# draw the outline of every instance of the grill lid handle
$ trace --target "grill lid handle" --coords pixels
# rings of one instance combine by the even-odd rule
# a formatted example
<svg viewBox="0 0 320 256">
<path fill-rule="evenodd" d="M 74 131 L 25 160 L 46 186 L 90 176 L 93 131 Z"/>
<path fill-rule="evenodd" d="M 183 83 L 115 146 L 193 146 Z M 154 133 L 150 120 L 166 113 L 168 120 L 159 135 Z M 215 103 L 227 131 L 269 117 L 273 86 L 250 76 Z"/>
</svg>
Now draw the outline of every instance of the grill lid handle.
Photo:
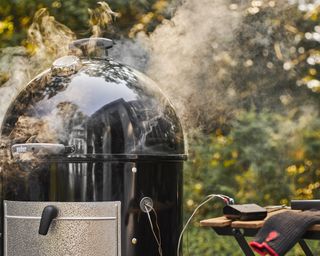
<svg viewBox="0 0 320 256">
<path fill-rule="evenodd" d="M 81 51 L 83 56 L 88 57 L 104 58 L 108 56 L 108 49 L 112 48 L 113 46 L 113 41 L 109 39 L 97 37 L 98 38 L 85 38 L 73 41 L 69 46 L 71 53 L 75 53 L 80 50 Z"/>
<path fill-rule="evenodd" d="M 67 155 L 73 153 L 75 150 L 75 146 L 66 146 L 62 144 L 42 143 L 26 143 L 22 144 L 15 144 L 11 147 L 11 151 L 14 158 L 19 159 L 24 159 L 23 155 L 27 154 L 27 156 L 33 155 L 34 157 L 39 156 L 48 156 L 63 155 Z M 28 157 L 25 158 L 28 159 Z"/>
<path fill-rule="evenodd" d="M 51 224 L 52 220 L 58 216 L 58 208 L 52 205 L 47 205 L 43 210 L 38 233 L 41 235 L 47 235 L 49 228 Z"/>
</svg>

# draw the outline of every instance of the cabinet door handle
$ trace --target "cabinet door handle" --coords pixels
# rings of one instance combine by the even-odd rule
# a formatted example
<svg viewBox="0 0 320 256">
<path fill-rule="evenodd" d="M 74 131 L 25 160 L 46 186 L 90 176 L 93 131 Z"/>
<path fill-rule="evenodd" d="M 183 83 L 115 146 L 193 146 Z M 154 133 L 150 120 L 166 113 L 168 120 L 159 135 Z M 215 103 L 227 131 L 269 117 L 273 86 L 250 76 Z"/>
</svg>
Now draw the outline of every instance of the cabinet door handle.
<svg viewBox="0 0 320 256">
<path fill-rule="evenodd" d="M 47 235 L 49 228 L 51 224 L 52 220 L 58 216 L 58 208 L 52 205 L 48 205 L 50 206 L 46 206 L 43 210 L 40 222 L 39 230 L 39 234 L 42 235 Z"/>
</svg>

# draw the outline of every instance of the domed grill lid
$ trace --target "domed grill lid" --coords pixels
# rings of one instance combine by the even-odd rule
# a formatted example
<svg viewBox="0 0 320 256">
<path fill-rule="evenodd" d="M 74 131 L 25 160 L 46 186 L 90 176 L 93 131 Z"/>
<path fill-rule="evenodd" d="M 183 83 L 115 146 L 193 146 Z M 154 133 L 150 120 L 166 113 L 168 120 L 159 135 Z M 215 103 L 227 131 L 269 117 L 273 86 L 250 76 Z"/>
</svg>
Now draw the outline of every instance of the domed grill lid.
<svg viewBox="0 0 320 256">
<path fill-rule="evenodd" d="M 181 160 L 185 158 L 183 134 L 181 125 L 171 105 L 158 88 L 148 77 L 133 69 L 108 59 L 82 59 L 81 68 L 77 65 L 78 59 L 72 56 L 67 56 L 67 66 L 71 71 L 65 73 L 60 61 L 56 62 L 56 66 L 37 77 L 25 88 L 11 105 L 2 125 L 1 134 L 1 140 L 7 142 L 7 148 L 12 149 L 15 156 L 27 153 L 37 154 L 41 152 L 56 158 L 67 160 L 71 158 L 83 161 L 94 160 L 165 160 Z M 54 146 L 50 151 L 50 145 L 62 145 L 67 148 L 73 147 L 75 151 L 55 150 L 60 147 Z M 17 152 L 22 148 L 32 149 L 31 142 L 38 145 L 37 151 Z M 41 149 L 43 146 L 46 150 Z"/>
</svg>

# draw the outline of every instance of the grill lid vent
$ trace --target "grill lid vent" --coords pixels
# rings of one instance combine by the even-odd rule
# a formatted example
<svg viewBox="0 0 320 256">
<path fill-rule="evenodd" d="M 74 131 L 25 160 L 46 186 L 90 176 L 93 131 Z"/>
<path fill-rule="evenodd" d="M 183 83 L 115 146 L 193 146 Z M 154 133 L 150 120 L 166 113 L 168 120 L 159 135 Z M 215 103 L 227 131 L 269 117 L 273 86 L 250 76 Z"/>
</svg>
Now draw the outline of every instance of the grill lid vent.
<svg viewBox="0 0 320 256">
<path fill-rule="evenodd" d="M 78 57 L 74 56 L 70 55 L 72 56 L 65 56 L 60 58 L 55 61 L 54 62 L 51 69 L 52 70 L 52 74 L 56 76 L 60 76 L 64 77 L 69 76 L 75 73 L 80 69 L 82 65 L 80 60 Z"/>
</svg>

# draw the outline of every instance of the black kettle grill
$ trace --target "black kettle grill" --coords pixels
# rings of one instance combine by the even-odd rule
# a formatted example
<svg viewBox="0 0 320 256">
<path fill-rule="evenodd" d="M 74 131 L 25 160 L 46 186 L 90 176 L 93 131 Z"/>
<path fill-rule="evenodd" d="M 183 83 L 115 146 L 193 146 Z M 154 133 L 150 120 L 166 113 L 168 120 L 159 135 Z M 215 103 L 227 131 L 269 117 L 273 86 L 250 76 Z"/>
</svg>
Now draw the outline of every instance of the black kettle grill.
<svg viewBox="0 0 320 256">
<path fill-rule="evenodd" d="M 113 46 L 111 40 L 100 38 L 76 40 L 70 48 L 72 54 L 58 59 L 53 63 L 52 67 L 32 80 L 11 104 L 2 124 L 0 136 L 1 142 L 0 157 L 2 200 L 3 211 L 1 221 L 2 229 L 3 255 L 63 255 L 103 255 L 148 256 L 159 255 L 159 246 L 154 236 L 154 232 L 161 243 L 162 254 L 167 256 L 176 255 L 176 248 L 182 222 L 182 178 L 183 160 L 186 160 L 182 127 L 171 105 L 154 82 L 144 75 L 130 67 L 118 63 L 107 57 L 107 49 Z M 58 219 L 70 222 L 68 228 L 58 224 Z M 104 229 L 105 220 L 116 220 Z M 91 230 L 90 221 L 101 221 Z M 119 248 L 115 250 L 110 249 L 114 244 L 118 242 Z M 82 247 L 90 248 L 90 254 Z M 105 216 L 108 209 L 111 217 Z M 117 230 L 117 221 L 122 230 Z M 115 241 L 106 245 L 108 240 Z M 80 216 L 86 216 L 80 221 Z"/>
</svg>

